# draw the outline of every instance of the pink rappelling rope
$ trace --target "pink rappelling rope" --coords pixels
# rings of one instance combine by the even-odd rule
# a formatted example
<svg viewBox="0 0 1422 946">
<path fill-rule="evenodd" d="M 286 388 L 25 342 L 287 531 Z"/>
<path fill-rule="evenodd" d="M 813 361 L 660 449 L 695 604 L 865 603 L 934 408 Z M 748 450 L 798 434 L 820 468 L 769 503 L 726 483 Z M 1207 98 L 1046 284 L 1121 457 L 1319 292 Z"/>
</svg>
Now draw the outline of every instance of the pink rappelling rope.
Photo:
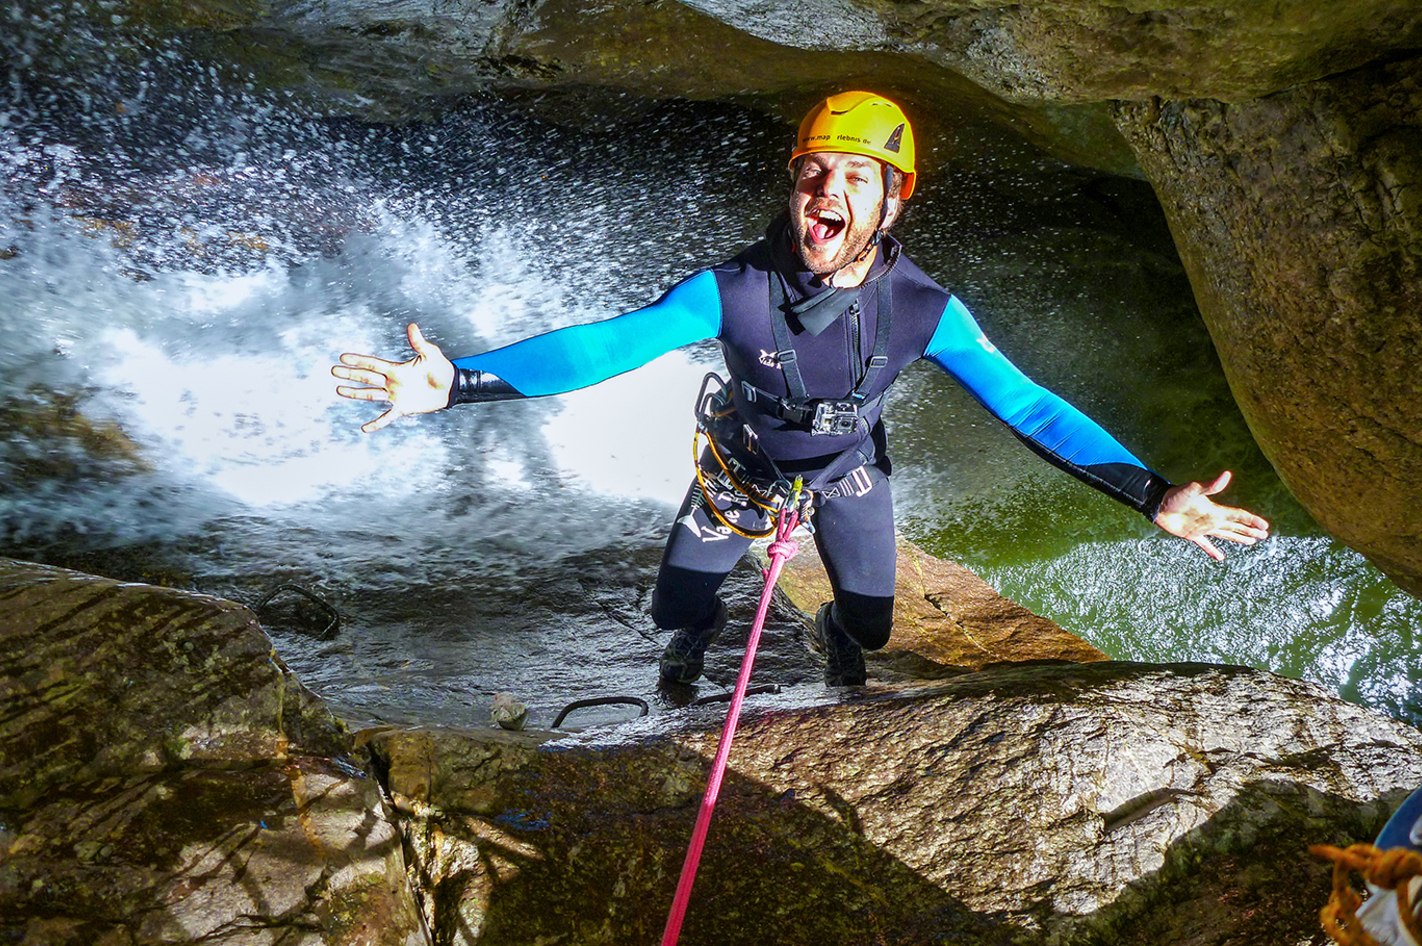
<svg viewBox="0 0 1422 946">
<path fill-rule="evenodd" d="M 768 550 L 771 565 L 765 572 L 766 580 L 718 747 L 664 933 L 660 946 L 675 946 L 678 940 L 700 858 L 720 788 L 744 697 L 747 689 L 760 636 L 767 614 L 774 587 L 784 564 L 798 553 L 798 544 L 789 537 L 799 522 L 798 512 L 782 508 L 778 516 L 775 537 Z"/>
</svg>

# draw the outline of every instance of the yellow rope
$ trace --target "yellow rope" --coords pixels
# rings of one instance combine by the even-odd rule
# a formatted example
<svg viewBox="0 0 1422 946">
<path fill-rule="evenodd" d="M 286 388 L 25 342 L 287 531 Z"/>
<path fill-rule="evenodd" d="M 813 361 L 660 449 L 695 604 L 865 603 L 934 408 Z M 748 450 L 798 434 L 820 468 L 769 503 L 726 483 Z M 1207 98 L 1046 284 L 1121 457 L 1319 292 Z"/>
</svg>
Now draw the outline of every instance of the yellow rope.
<svg viewBox="0 0 1422 946">
<path fill-rule="evenodd" d="M 708 509 L 723 526 L 744 537 L 755 539 L 768 537 L 776 532 L 773 522 L 765 531 L 752 531 L 744 529 L 729 520 L 716 505 L 707 482 L 700 462 L 699 443 L 703 432 L 698 429 L 693 439 L 693 461 L 697 480 Z M 736 478 L 722 456 L 713 438 L 707 435 L 707 443 L 722 472 L 735 489 L 752 503 L 773 517 L 780 505 L 774 499 L 764 496 Z"/>
<path fill-rule="evenodd" d="M 1410 849 L 1396 848 L 1384 851 L 1369 844 L 1359 843 L 1343 849 L 1328 845 L 1313 845 L 1309 849 L 1316 857 L 1333 862 L 1332 892 L 1329 902 L 1319 912 L 1324 931 L 1340 946 L 1380 946 L 1357 918 L 1356 911 L 1364 900 L 1352 886 L 1351 874 L 1357 872 L 1369 883 L 1381 889 L 1398 891 L 1396 899 L 1399 921 L 1416 942 L 1422 943 L 1422 936 L 1408 896 L 1409 882 L 1413 877 L 1422 877 L 1422 856 Z"/>
<path fill-rule="evenodd" d="M 802 513 L 802 522 L 809 522 L 808 492 L 804 494 L 807 502 L 802 506 L 802 481 L 797 477 L 790 496 L 767 495 L 736 476 L 711 431 L 716 422 L 735 415 L 736 409 L 731 402 L 723 380 L 711 373 L 704 380 L 697 411 L 698 423 L 693 439 L 693 464 L 698 485 L 710 513 L 722 526 L 743 537 L 754 539 L 768 538 L 776 533 L 775 519 L 788 501 L 792 508 Z M 701 463 L 700 440 L 703 435 L 726 483 L 769 517 L 769 527 L 760 531 L 747 530 L 734 523 L 717 507 Z M 707 396 L 706 390 L 713 378 L 720 387 L 720 393 Z M 774 485 L 790 487 L 788 482 L 782 481 Z M 718 403 L 724 406 L 719 410 L 714 409 Z"/>
</svg>

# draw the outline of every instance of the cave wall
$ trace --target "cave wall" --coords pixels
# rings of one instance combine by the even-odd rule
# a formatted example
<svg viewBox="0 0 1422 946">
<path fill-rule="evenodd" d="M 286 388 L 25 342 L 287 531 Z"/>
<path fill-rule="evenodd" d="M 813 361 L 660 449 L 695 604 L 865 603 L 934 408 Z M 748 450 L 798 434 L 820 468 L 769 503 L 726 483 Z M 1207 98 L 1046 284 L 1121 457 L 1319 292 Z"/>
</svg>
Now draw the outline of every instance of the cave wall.
<svg viewBox="0 0 1422 946">
<path fill-rule="evenodd" d="M 1402 588 L 1422 596 L 1422 366 L 1422 73 L 1422 56 L 1370 66 L 1237 104 L 1206 99 L 1122 104 L 1119 119 L 1162 203 L 1232 389 L 1261 447 L 1295 495 L 1334 536 L 1364 553 Z"/>
</svg>

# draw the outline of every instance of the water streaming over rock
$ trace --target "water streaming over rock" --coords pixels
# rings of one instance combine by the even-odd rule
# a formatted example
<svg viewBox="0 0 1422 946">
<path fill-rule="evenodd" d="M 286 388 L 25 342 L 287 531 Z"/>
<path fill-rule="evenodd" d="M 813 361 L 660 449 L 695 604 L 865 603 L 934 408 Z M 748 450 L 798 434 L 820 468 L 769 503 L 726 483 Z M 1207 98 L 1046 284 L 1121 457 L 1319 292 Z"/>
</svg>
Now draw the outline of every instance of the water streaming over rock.
<svg viewBox="0 0 1422 946">
<path fill-rule="evenodd" d="M 705 344 L 569 397 L 468 408 L 403 422 L 372 437 L 356 430 L 376 409 L 337 400 L 327 368 L 342 350 L 403 357 L 407 321 L 456 356 L 634 307 L 755 238 L 783 198 L 784 127 L 734 106 L 670 104 L 582 128 L 553 125 L 487 100 L 424 123 L 391 129 L 312 115 L 192 61 L 175 45 L 138 60 L 95 56 L 104 67 L 56 84 L 10 75 L 0 105 L 0 419 L 0 552 L 140 580 L 170 581 L 251 603 L 284 582 L 328 597 L 344 620 L 333 640 L 318 639 L 324 617 L 289 599 L 268 620 L 282 656 L 350 718 L 484 723 L 493 692 L 519 693 L 542 726 L 569 700 L 621 692 L 656 700 L 653 665 L 662 642 L 644 613 L 663 533 L 690 472 L 690 405 L 701 376 L 720 362 Z M 1268 470 L 1234 409 L 1147 187 L 1039 160 L 1030 168 L 953 161 L 928 146 L 930 168 L 900 232 L 917 262 L 970 303 L 997 344 L 1030 373 L 1089 411 L 1146 460 L 1174 479 L 1234 467 L 1241 479 L 1233 498 L 1277 520 L 1283 534 L 1219 567 L 1035 460 L 945 377 L 917 367 L 904 378 L 889 408 L 900 524 L 910 536 L 981 571 L 1004 590 L 1122 658 L 1236 661 L 1318 680 L 1399 716 L 1421 719 L 1411 641 L 1422 608 L 1316 529 Z M 788 683 L 815 677 L 790 616 L 779 615 L 765 643 L 759 680 Z M 712 663 L 710 691 L 732 678 L 735 641 Z M 754 574 L 743 575 L 734 593 L 744 618 L 753 609 Z"/>
</svg>

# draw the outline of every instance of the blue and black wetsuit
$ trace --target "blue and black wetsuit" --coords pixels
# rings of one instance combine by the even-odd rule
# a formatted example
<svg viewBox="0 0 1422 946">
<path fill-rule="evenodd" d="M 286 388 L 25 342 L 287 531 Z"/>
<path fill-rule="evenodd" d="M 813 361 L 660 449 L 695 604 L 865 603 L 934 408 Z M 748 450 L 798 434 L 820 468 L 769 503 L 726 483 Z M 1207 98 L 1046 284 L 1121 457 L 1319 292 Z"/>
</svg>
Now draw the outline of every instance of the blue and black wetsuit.
<svg viewBox="0 0 1422 946">
<path fill-rule="evenodd" d="M 780 217 L 759 241 L 731 260 L 685 279 L 651 306 L 600 322 L 564 328 L 476 356 L 458 359 L 450 404 L 564 393 L 624 373 L 680 346 L 712 338 L 721 342 L 738 416 L 754 433 L 755 454 L 738 449 L 737 457 L 754 466 L 757 453 L 786 474 L 802 474 L 818 487 L 815 541 L 834 588 L 837 620 L 846 631 L 871 650 L 887 642 L 891 622 L 896 552 L 884 430 L 880 415 L 884 394 L 905 366 L 923 357 L 940 366 L 1045 460 L 1153 519 L 1170 483 L 1150 470 L 1089 418 L 1021 373 L 988 341 L 965 306 L 904 257 L 898 242 L 887 236 L 864 284 L 856 290 L 831 290 L 800 265 L 790 245 L 786 218 Z M 653 619 L 663 629 L 701 625 L 714 613 L 719 586 L 751 541 L 711 521 L 700 487 L 693 481 L 669 538 L 653 600 Z M 812 433 L 814 409 L 823 402 L 854 403 L 854 414 L 820 433 Z M 732 506 L 735 498 L 724 494 L 713 501 Z"/>
</svg>

